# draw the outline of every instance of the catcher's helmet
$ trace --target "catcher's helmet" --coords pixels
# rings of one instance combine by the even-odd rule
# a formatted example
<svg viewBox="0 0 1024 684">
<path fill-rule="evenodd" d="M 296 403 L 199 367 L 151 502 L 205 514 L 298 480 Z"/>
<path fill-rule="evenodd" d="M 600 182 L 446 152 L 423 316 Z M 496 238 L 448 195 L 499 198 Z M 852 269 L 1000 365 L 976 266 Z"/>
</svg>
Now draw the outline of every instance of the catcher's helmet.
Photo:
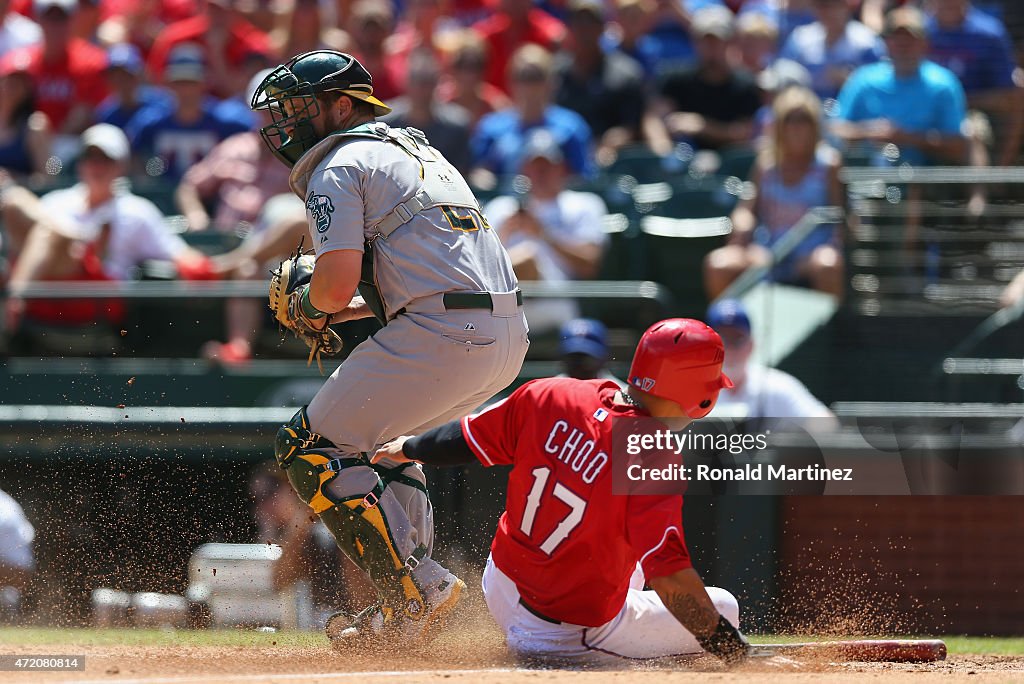
<svg viewBox="0 0 1024 684">
<path fill-rule="evenodd" d="M 303 154 L 321 140 L 312 126 L 312 120 L 321 112 L 316 95 L 330 91 L 335 91 L 372 104 L 376 115 L 381 116 L 391 112 L 390 108 L 373 95 L 372 78 L 365 68 L 351 55 L 331 50 L 317 50 L 298 55 L 272 71 L 258 86 L 252 98 L 251 107 L 255 110 L 267 109 L 271 114 L 272 123 L 260 129 L 262 137 L 277 157 L 289 166 L 293 166 Z"/>
<path fill-rule="evenodd" d="M 690 418 L 703 418 L 714 408 L 720 389 L 733 387 L 733 383 L 722 371 L 724 356 L 724 345 L 718 334 L 703 322 L 691 319 L 676 318 L 664 320 L 654 324 L 644 333 L 637 347 L 628 376 L 629 384 L 657 397 L 676 402 Z"/>
</svg>

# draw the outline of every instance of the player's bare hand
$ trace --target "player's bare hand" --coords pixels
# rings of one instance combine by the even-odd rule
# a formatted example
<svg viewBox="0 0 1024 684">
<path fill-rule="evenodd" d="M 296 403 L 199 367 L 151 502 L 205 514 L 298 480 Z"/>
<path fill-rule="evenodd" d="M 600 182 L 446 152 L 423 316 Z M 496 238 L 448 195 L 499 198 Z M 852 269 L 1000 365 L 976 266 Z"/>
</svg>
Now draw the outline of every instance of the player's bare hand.
<svg viewBox="0 0 1024 684">
<path fill-rule="evenodd" d="M 409 439 L 409 436 L 401 436 L 392 441 L 387 443 L 376 452 L 371 458 L 371 462 L 375 464 L 386 458 L 398 463 L 405 463 L 414 462 L 413 460 L 406 457 L 404 453 L 403 448 L 405 441 Z"/>
</svg>

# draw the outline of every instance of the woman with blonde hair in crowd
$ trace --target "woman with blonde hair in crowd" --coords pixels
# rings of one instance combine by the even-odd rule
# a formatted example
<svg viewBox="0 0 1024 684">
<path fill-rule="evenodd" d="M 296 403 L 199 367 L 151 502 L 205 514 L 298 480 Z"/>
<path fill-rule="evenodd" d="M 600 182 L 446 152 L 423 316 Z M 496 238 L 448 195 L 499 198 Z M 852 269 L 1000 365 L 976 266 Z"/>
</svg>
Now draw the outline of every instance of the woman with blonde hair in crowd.
<svg viewBox="0 0 1024 684">
<path fill-rule="evenodd" d="M 705 287 L 710 298 L 715 299 L 747 268 L 771 263 L 771 248 L 812 208 L 822 206 L 842 206 L 842 191 L 838 176 L 840 155 L 822 141 L 822 103 L 813 92 L 804 87 L 791 87 L 779 93 L 773 104 L 773 126 L 769 133 L 770 143 L 757 159 L 752 178 L 753 192 L 741 200 L 732 214 L 733 230 L 727 245 L 713 251 L 706 257 L 704 267 Z M 844 286 L 844 266 L 838 232 L 834 225 L 822 225 L 813 230 L 793 250 L 771 269 L 771 280 L 781 283 L 808 287 L 842 297 Z"/>
</svg>

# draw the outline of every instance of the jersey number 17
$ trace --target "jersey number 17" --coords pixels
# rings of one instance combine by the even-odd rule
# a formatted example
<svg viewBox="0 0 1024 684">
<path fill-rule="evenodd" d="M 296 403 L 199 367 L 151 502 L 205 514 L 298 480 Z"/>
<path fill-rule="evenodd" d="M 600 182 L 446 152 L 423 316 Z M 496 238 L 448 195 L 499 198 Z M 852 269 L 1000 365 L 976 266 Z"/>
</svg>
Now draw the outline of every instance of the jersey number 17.
<svg viewBox="0 0 1024 684">
<path fill-rule="evenodd" d="M 560 483 L 555 482 L 551 494 L 570 507 L 569 513 L 539 546 L 540 550 L 550 556 L 556 549 L 582 521 L 586 510 L 587 502 Z M 538 510 L 544 497 L 547 484 L 552 470 L 544 465 L 533 470 L 534 483 L 528 496 L 520 529 L 523 534 L 530 538 Z"/>
</svg>

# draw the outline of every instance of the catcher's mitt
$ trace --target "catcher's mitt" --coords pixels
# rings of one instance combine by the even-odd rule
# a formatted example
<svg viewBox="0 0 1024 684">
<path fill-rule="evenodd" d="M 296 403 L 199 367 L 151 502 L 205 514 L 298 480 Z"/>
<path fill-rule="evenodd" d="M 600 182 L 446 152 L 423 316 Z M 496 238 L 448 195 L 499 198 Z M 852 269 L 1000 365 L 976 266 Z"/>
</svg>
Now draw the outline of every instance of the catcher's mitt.
<svg viewBox="0 0 1024 684">
<path fill-rule="evenodd" d="M 269 288 L 269 307 L 281 325 L 290 330 L 311 349 L 307 362 L 308 366 L 315 356 L 322 373 L 321 354 L 334 355 L 342 350 L 342 340 L 330 327 L 330 316 L 314 320 L 309 318 L 304 314 L 300 305 L 300 299 L 304 291 L 309 287 L 315 263 L 314 257 L 309 254 L 301 254 L 301 245 L 294 256 L 282 262 L 277 270 L 272 273 Z"/>
</svg>

